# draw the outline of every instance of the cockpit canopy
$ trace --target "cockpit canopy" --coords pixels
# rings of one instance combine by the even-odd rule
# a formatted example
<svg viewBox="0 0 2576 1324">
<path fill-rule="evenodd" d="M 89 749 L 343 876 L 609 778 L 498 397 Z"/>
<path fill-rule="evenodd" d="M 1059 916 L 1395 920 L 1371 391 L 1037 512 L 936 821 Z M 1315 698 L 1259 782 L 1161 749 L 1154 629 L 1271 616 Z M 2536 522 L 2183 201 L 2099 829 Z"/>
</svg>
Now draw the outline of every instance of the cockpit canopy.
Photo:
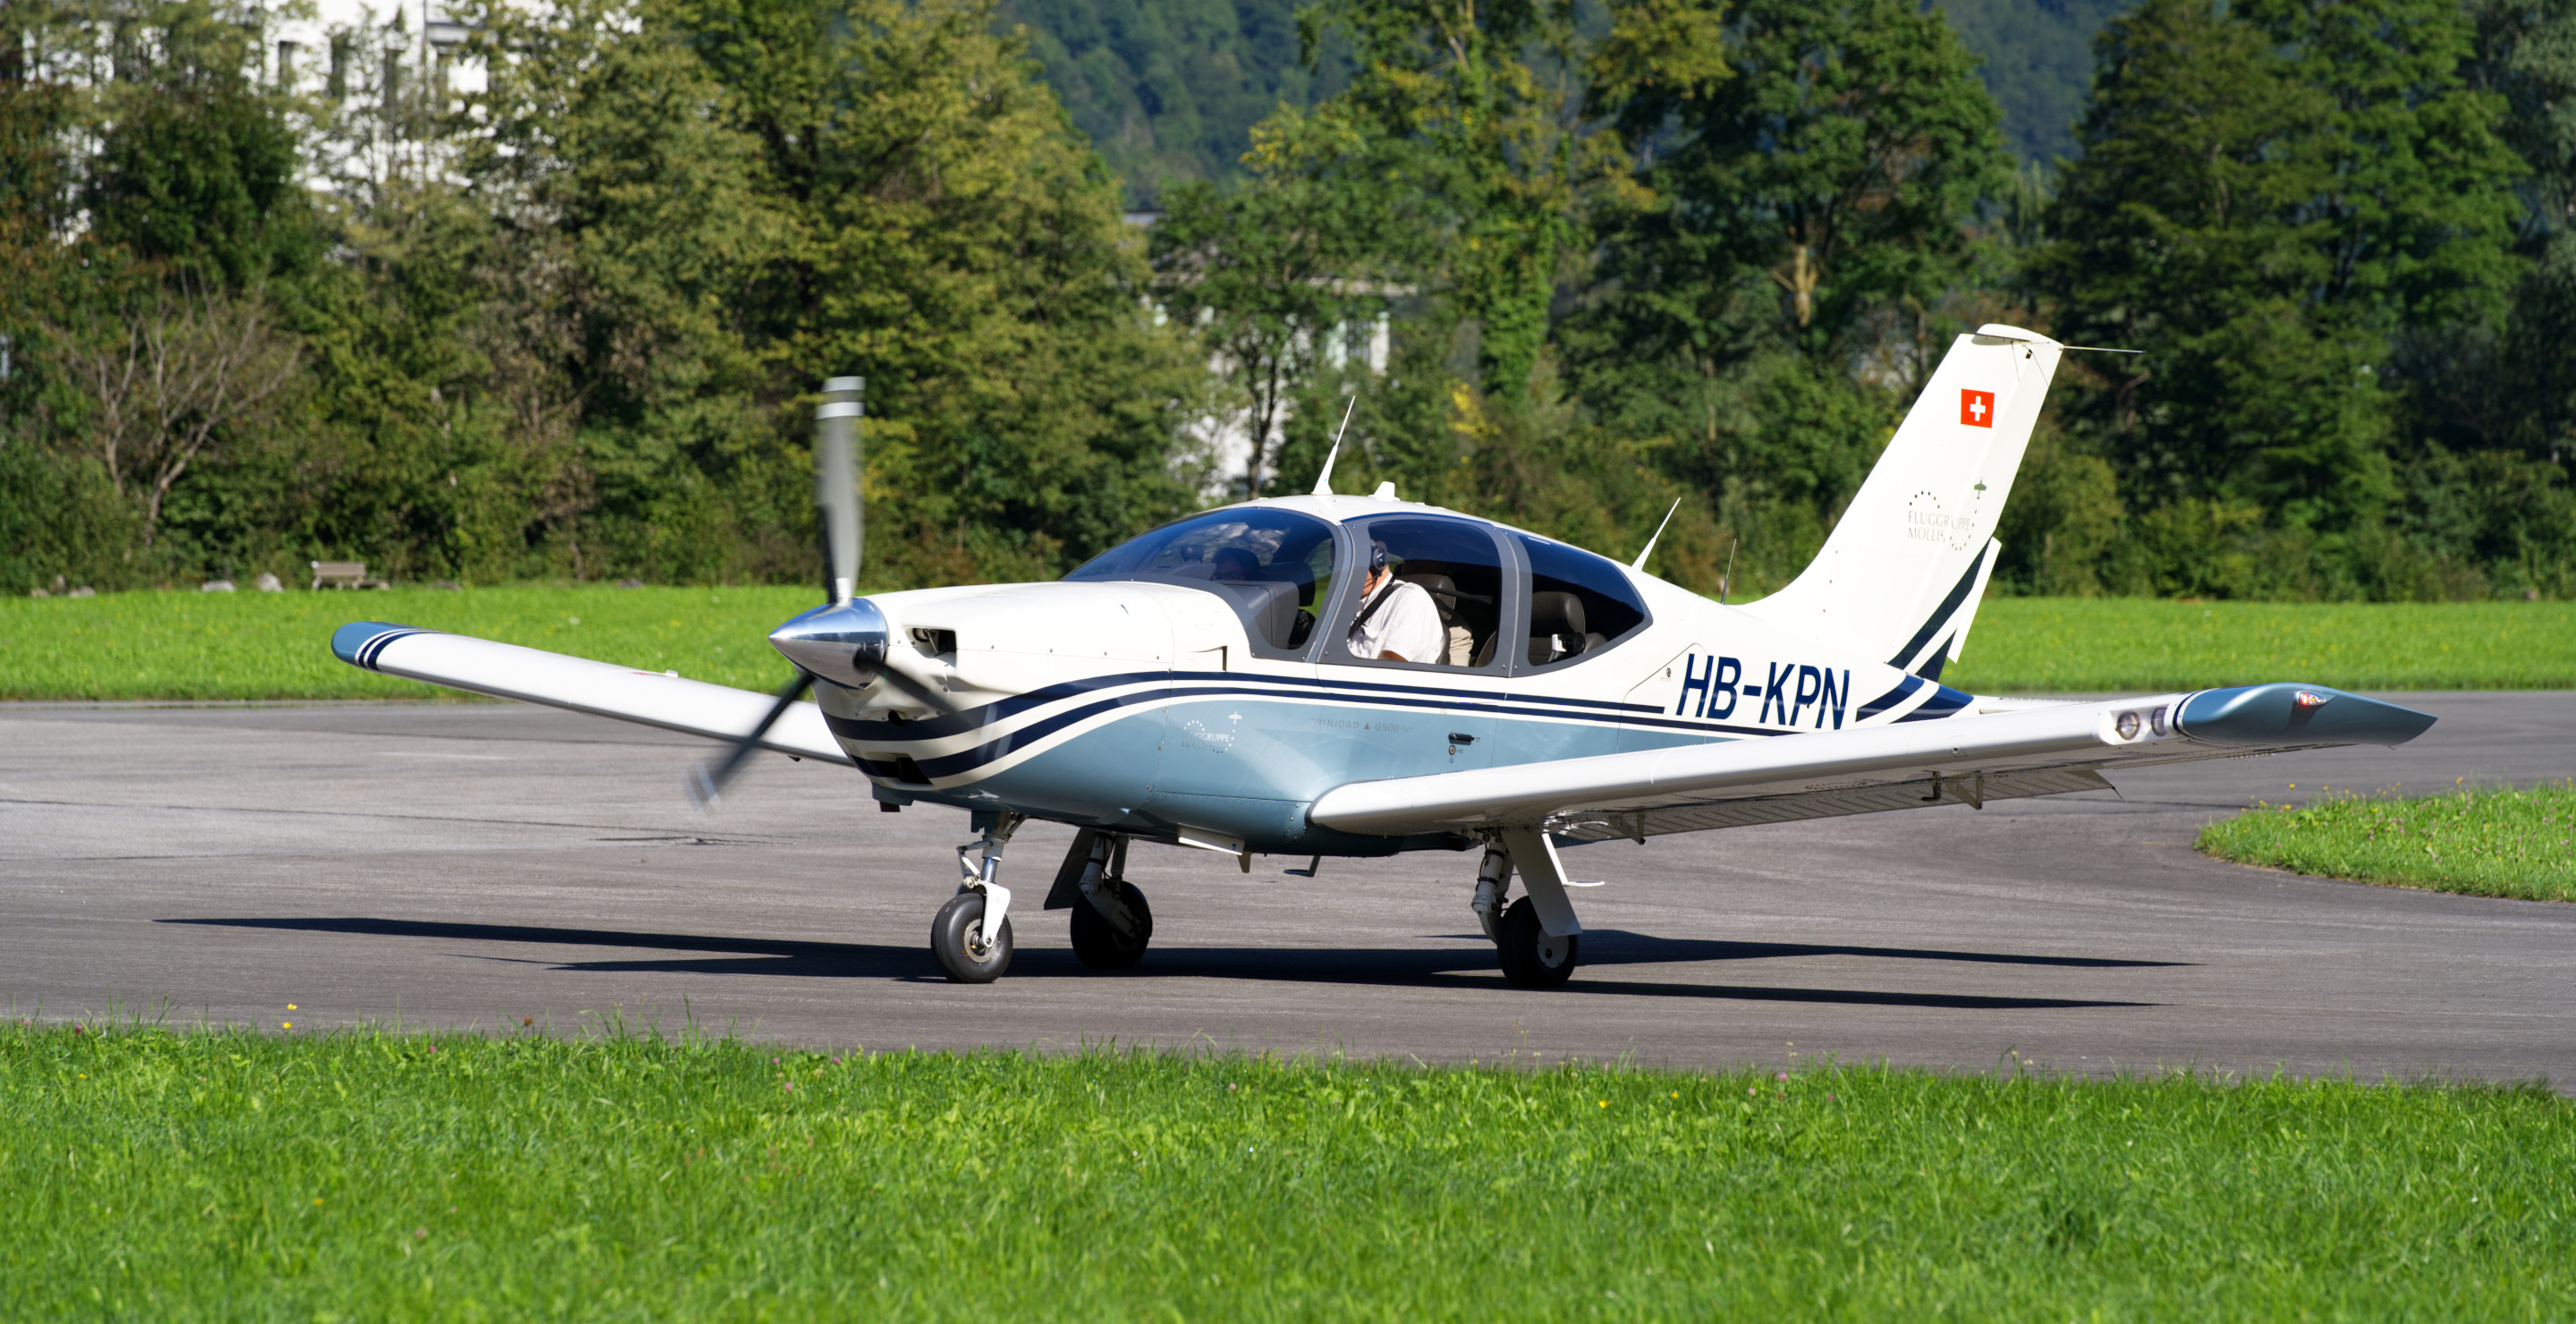
<svg viewBox="0 0 2576 1324">
<path fill-rule="evenodd" d="M 1330 522 L 1292 509 L 1249 504 L 1196 515 L 1132 539 L 1070 572 L 1067 580 L 1156 582 L 1186 586 L 1221 596 L 1242 619 L 1255 654 L 1284 659 L 1305 657 L 1320 641 L 1323 662 L 1520 673 L 1573 663 L 1615 645 L 1647 623 L 1649 613 L 1623 568 L 1590 552 L 1478 520 L 1416 508 L 1360 516 L 1346 526 L 1356 548 L 1385 545 L 1392 578 L 1424 593 L 1437 617 L 1436 639 L 1398 655 L 1356 656 L 1341 637 L 1367 608 L 1357 582 L 1335 598 L 1338 533 Z M 1320 622 L 1329 615 L 1335 625 L 1318 641 Z M 1349 578 L 1366 580 L 1364 567 Z"/>
<path fill-rule="evenodd" d="M 1176 583 L 1220 594 L 1242 618 L 1257 651 L 1285 657 L 1301 651 L 1311 637 L 1320 603 L 1328 603 L 1336 559 L 1336 541 L 1330 523 L 1293 511 L 1260 507 L 1234 507 L 1196 516 L 1142 535 L 1103 554 L 1065 576 L 1072 581 L 1134 581 Z"/>
</svg>

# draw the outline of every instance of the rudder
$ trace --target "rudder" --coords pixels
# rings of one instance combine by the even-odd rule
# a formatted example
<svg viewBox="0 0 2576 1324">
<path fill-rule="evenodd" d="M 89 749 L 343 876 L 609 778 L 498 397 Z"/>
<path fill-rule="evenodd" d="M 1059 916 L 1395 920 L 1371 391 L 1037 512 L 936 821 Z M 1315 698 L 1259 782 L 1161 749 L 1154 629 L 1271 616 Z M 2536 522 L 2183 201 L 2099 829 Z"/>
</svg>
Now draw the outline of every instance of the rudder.
<svg viewBox="0 0 2576 1324">
<path fill-rule="evenodd" d="M 1993 323 L 1957 338 L 1813 562 L 1786 588 L 1744 608 L 1769 623 L 1930 678 L 1959 653 L 2001 548 L 1993 534 L 2061 354 L 2058 342 L 2018 328 Z"/>
</svg>

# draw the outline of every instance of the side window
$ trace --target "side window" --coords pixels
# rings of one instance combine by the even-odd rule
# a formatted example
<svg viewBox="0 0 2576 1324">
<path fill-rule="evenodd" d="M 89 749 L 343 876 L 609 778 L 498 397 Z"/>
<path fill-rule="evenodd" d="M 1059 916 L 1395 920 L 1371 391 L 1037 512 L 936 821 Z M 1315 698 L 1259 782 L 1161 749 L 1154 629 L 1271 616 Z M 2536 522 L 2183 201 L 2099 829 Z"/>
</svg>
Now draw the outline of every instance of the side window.
<svg viewBox="0 0 2576 1324">
<path fill-rule="evenodd" d="M 1429 516 L 1391 516 L 1371 520 L 1355 527 L 1361 589 L 1345 606 L 1324 656 L 1326 661 L 1400 663 L 1463 669 L 1487 667 L 1507 651 L 1498 646 L 1505 577 L 1498 543 L 1487 527 L 1462 520 Z M 1372 568 L 1378 547 L 1384 548 L 1384 567 Z"/>
<path fill-rule="evenodd" d="M 1522 534 L 1520 539 L 1531 566 L 1530 603 L 1525 657 L 1528 667 L 1545 667 L 1589 655 L 1616 642 L 1646 623 L 1646 608 L 1622 568 L 1602 557 L 1553 541 Z"/>
</svg>

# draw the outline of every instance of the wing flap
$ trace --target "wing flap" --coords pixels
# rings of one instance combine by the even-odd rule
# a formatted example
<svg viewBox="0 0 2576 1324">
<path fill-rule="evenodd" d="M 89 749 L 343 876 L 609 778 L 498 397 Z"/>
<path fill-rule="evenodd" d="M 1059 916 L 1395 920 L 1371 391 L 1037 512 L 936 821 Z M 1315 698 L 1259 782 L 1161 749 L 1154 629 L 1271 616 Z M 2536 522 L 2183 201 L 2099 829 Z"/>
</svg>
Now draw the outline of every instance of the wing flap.
<svg viewBox="0 0 2576 1324">
<path fill-rule="evenodd" d="M 1555 836 L 1580 842 L 1643 838 L 1651 836 L 1928 807 L 1942 803 L 1982 805 L 1986 802 L 2112 789 L 2110 783 L 2090 768 L 2016 769 L 1962 778 L 1926 778 L 1842 789 L 1719 799 L 1591 815 L 1579 813 L 1555 829 Z"/>
<path fill-rule="evenodd" d="M 446 687 L 592 714 L 720 740 L 733 741 L 755 728 L 775 701 L 775 696 L 481 639 L 378 622 L 360 622 L 342 626 L 331 639 L 335 654 L 351 665 Z M 814 703 L 792 705 L 759 742 L 763 748 L 794 756 L 850 764 Z"/>
<path fill-rule="evenodd" d="M 1969 799 L 2006 798 L 2097 788 L 2073 775 L 2126 765 L 2230 757 L 2339 744 L 2400 744 L 2430 727 L 2432 717 L 2338 690 L 2282 684 L 1980 714 L 1973 708 L 1937 721 L 1754 738 L 1668 749 L 1347 784 L 1318 797 L 1309 815 L 1318 826 L 1377 835 L 1543 826 L 1572 835 L 1567 825 L 1599 819 L 1589 840 L 1922 806 Z M 1906 800 L 1903 788 L 1931 788 L 1937 780 L 1945 793 Z"/>
</svg>

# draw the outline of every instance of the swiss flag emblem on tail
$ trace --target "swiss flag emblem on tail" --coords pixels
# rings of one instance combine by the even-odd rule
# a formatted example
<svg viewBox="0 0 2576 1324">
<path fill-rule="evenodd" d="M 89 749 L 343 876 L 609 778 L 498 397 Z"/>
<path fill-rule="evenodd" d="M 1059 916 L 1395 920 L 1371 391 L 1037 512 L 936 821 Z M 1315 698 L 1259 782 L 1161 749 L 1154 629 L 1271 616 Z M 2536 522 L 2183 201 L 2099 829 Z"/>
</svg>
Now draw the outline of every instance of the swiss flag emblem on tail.
<svg viewBox="0 0 2576 1324">
<path fill-rule="evenodd" d="M 1993 427 L 1994 397 L 1993 392 L 1963 389 L 1961 393 L 1961 407 L 1960 420 L 1963 425 L 1988 428 Z"/>
</svg>

